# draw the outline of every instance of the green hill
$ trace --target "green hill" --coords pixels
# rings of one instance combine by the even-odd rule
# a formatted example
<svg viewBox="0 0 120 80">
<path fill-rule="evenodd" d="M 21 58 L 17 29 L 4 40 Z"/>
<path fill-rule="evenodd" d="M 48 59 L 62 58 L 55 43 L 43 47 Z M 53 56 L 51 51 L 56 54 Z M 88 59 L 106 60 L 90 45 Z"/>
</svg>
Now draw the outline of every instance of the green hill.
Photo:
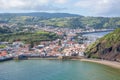
<svg viewBox="0 0 120 80">
<path fill-rule="evenodd" d="M 45 25 L 50 25 L 59 27 L 63 27 L 76 28 L 83 28 L 88 27 L 97 29 L 106 28 L 116 28 L 120 27 L 120 18 L 118 17 L 114 18 L 100 17 L 86 17 L 80 16 L 78 17 L 74 17 L 60 18 L 55 18 L 39 21 L 42 23 L 47 24 Z"/>
<path fill-rule="evenodd" d="M 40 12 L 33 12 L 31 13 L 0 13 L 0 17 L 1 17 L 5 18 L 3 17 L 9 18 L 14 17 L 27 16 L 35 17 L 48 18 L 58 18 L 71 17 L 77 17 L 82 15 L 73 14 L 65 13 L 54 13 Z"/>
<path fill-rule="evenodd" d="M 42 31 L 38 31 L 36 32 L 24 32 L 14 33 L 4 34 L 0 34 L 0 41 L 14 42 L 15 41 L 22 41 L 26 43 L 34 42 L 37 43 L 38 42 L 39 43 L 41 41 L 49 41 L 57 39 L 59 36 L 57 34 L 50 32 Z"/>
<path fill-rule="evenodd" d="M 89 46 L 86 50 L 86 52 L 85 52 L 87 57 L 90 58 L 96 58 L 105 59 L 109 60 L 120 61 L 120 28 L 119 28 L 114 31 L 106 35 L 98 40 L 94 43 Z"/>
<path fill-rule="evenodd" d="M 120 17 L 87 17 L 79 15 L 74 14 L 62 13 L 47 13 L 41 12 L 38 12 L 34 13 L 0 13 L 0 23 L 15 24 L 17 24 L 18 27 L 22 26 L 23 28 L 26 25 L 43 25 L 41 26 L 45 25 L 57 27 L 61 27 L 76 28 L 86 28 L 86 27 L 99 29 L 100 27 L 100 29 L 103 28 L 116 28 L 120 27 Z"/>
</svg>

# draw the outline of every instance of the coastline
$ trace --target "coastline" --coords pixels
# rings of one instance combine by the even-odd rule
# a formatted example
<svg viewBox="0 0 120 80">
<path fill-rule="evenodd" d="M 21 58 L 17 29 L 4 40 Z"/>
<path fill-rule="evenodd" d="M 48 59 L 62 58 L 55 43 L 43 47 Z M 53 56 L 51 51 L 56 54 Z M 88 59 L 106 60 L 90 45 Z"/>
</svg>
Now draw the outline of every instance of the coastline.
<svg viewBox="0 0 120 80">
<path fill-rule="evenodd" d="M 38 60 L 36 59 L 42 60 L 40 59 L 45 60 L 79 60 L 85 62 L 91 62 L 100 64 L 108 66 L 113 68 L 120 69 L 120 63 L 115 61 L 111 61 L 98 59 L 92 59 L 80 58 L 82 59 L 79 58 L 67 59 L 53 58 L 28 58 L 28 60 Z"/>
<path fill-rule="evenodd" d="M 105 60 L 97 59 L 88 59 L 81 57 L 67 57 L 61 58 L 57 57 L 55 58 L 51 57 L 47 58 L 35 58 L 37 57 L 33 58 L 21 59 L 22 60 L 79 60 L 83 62 L 91 62 L 100 64 L 108 66 L 114 68 L 120 69 L 120 62 L 112 61 Z M 13 60 L 15 60 L 14 58 Z M 3 62 L 2 60 L 1 62 Z"/>
<path fill-rule="evenodd" d="M 91 62 L 100 64 L 108 66 L 114 68 L 120 69 L 120 63 L 119 62 L 111 61 L 104 60 L 96 59 L 80 59 L 80 61 L 87 62 Z"/>
<path fill-rule="evenodd" d="M 60 60 L 57 58 L 29 58 L 26 60 Z"/>
</svg>

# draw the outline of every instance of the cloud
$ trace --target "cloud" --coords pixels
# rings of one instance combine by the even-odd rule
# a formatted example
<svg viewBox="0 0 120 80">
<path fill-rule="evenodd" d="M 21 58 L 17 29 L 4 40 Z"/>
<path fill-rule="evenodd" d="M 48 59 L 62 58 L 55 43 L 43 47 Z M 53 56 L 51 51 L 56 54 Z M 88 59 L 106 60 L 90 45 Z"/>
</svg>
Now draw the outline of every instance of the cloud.
<svg viewBox="0 0 120 80">
<path fill-rule="evenodd" d="M 54 2 L 58 4 L 64 4 L 68 2 L 67 0 L 55 0 Z"/>
<path fill-rule="evenodd" d="M 58 12 L 63 12 L 78 13 L 83 15 L 98 16 L 120 16 L 120 10 L 119 3 L 120 5 L 120 0 L 0 0 L 0 12 L 7 12 L 14 11 L 12 12 L 19 11 L 17 12 L 24 11 L 22 12 L 39 11 Z"/>
<path fill-rule="evenodd" d="M 99 1 L 93 0 L 83 0 L 76 2 L 74 5 L 77 7 L 87 10 L 89 13 L 97 15 L 102 15 L 105 16 L 103 15 L 107 16 L 105 15 L 109 16 L 116 15 L 114 16 L 120 15 L 120 7 L 119 6 L 120 0 L 97 0 Z"/>
<path fill-rule="evenodd" d="M 3 9 L 4 11 L 11 10 L 15 10 L 13 11 L 18 10 L 24 10 L 22 11 L 26 10 L 30 11 L 28 10 L 35 11 L 47 11 L 54 10 L 52 11 L 56 10 L 55 11 L 57 10 L 61 10 L 65 8 L 63 7 L 57 7 L 59 6 L 52 4 L 54 3 L 58 4 L 62 4 L 66 2 L 66 0 L 0 0 L 0 8 L 1 12 Z"/>
<path fill-rule="evenodd" d="M 25 4 L 23 1 L 19 0 L 14 0 L 10 1 L 10 0 L 9 1 L 5 0 L 1 0 L 0 3 L 0 9 L 7 9 L 5 10 L 12 8 L 16 8 L 14 7 L 18 8 L 20 6 L 24 6 Z"/>
</svg>

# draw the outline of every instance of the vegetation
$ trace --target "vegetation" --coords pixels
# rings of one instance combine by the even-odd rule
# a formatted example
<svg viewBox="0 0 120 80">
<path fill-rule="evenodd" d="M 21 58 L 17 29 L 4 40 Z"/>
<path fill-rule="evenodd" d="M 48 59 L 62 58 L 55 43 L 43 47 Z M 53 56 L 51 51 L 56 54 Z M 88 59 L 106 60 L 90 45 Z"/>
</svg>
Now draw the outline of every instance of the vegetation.
<svg viewBox="0 0 120 80">
<path fill-rule="evenodd" d="M 31 32 L 26 32 L 28 33 L 24 32 L 17 33 L 5 34 L 1 34 L 0 37 L 0 41 L 6 41 L 10 42 L 17 41 L 22 41 L 26 43 L 37 42 L 43 41 L 46 40 L 44 41 L 54 40 L 59 37 L 55 34 L 56 33 L 42 31 L 38 31 L 33 33 Z"/>
<path fill-rule="evenodd" d="M 5 46 L 7 45 L 0 45 L 0 49 L 3 48 L 7 47 Z"/>
<path fill-rule="evenodd" d="M 105 59 L 112 59 L 116 60 L 117 59 L 118 61 L 118 57 L 120 59 L 119 55 L 120 57 L 119 52 L 120 54 L 120 28 L 119 28 L 114 31 L 110 33 L 99 39 L 94 43 L 89 46 L 86 50 L 86 52 L 85 52 L 88 57 L 93 57 Z"/>
<path fill-rule="evenodd" d="M 22 27 L 26 25 L 37 25 L 35 24 L 43 26 L 47 25 L 57 27 L 62 27 L 77 28 L 88 28 L 86 27 L 93 28 L 97 28 L 95 29 L 104 28 L 116 28 L 120 27 L 120 17 L 110 17 L 112 18 L 104 17 L 86 17 L 79 15 L 72 14 L 62 13 L 18 13 L 14 14 L 16 13 L 13 13 L 9 14 L 0 14 L 0 23 L 15 24 L 17 24 L 18 27 Z"/>
<path fill-rule="evenodd" d="M 78 28 L 86 28 L 86 27 L 98 29 L 105 28 L 116 28 L 120 27 L 120 18 L 119 17 L 113 18 L 98 17 L 72 17 L 70 18 L 54 18 L 46 20 L 42 20 L 41 22 L 47 25 L 49 25 L 63 27 Z"/>
<path fill-rule="evenodd" d="M 0 27 L 0 31 L 1 35 L 3 33 L 11 33 L 11 30 L 7 27 L 2 27 L 4 28 Z"/>
</svg>

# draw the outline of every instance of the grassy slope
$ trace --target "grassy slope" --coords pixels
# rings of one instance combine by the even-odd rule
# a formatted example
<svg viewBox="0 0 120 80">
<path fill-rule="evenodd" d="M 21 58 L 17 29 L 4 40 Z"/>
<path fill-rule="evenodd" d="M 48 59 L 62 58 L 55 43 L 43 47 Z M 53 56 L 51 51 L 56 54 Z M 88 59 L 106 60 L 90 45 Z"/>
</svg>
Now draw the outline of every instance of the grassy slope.
<svg viewBox="0 0 120 80">
<path fill-rule="evenodd" d="M 1 34 L 0 37 L 0 41 L 5 41 L 12 42 L 17 40 L 24 41 L 26 43 L 30 43 L 31 41 L 35 42 L 39 42 L 45 40 L 53 40 L 59 37 L 54 33 L 41 31 L 37 31 L 39 32 L 32 33 L 28 32 L 30 33 L 20 32 L 22 33 L 17 33 L 5 34 Z"/>
<path fill-rule="evenodd" d="M 114 55 L 115 54 L 120 53 L 119 49 L 120 51 L 119 46 L 120 48 L 119 44 L 120 46 L 120 28 L 119 28 L 114 31 L 106 35 L 98 40 L 94 43 L 89 46 L 86 50 L 86 52 L 85 52 L 88 57 L 97 58 L 99 58 L 104 57 L 104 58 L 110 55 Z M 113 57 L 114 59 L 114 56 Z"/>
<path fill-rule="evenodd" d="M 120 27 L 120 17 L 111 18 L 103 17 L 88 17 L 73 15 L 75 16 L 63 16 L 59 14 L 60 15 L 55 15 L 52 17 L 53 16 L 49 17 L 45 16 L 44 17 L 40 16 L 34 16 L 25 14 L 26 15 L 18 15 L 20 16 L 12 15 L 7 16 L 3 15 L 5 16 L 0 16 L 0 23 L 7 23 L 12 24 L 17 23 L 18 26 L 23 26 L 27 24 L 30 25 L 43 23 L 43 24 L 55 26 L 60 27 L 69 27 L 76 28 L 80 27 L 81 28 L 85 28 L 85 26 L 91 27 L 94 28 L 113 28 Z M 55 17 L 55 16 L 59 16 L 60 17 Z"/>
</svg>

